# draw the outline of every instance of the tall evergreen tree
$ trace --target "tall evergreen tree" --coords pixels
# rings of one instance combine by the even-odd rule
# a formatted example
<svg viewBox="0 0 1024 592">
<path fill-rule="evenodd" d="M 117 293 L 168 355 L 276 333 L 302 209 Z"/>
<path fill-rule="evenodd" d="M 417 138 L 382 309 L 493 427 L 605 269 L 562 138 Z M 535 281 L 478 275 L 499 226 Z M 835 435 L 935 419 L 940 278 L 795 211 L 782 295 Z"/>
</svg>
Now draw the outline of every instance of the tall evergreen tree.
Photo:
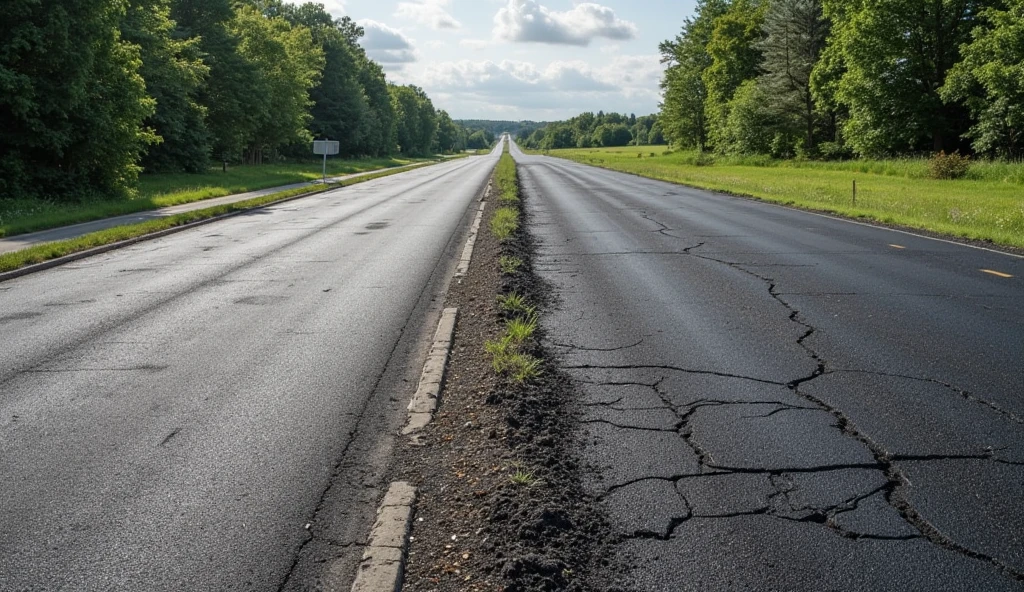
<svg viewBox="0 0 1024 592">
<path fill-rule="evenodd" d="M 828 22 L 824 17 L 820 0 L 772 0 L 765 15 L 764 24 L 764 39 L 758 44 L 763 56 L 761 83 L 772 100 L 772 107 L 786 118 L 793 118 L 800 123 L 804 133 L 804 149 L 813 153 L 815 144 L 815 127 L 818 115 L 811 87 L 811 74 L 824 49 L 829 29 Z"/>
<path fill-rule="evenodd" d="M 212 155 L 215 159 L 236 160 L 240 158 L 244 147 L 255 131 L 258 114 L 262 109 L 260 96 L 254 93 L 253 82 L 259 77 L 255 65 L 239 54 L 239 37 L 228 28 L 234 19 L 235 13 L 230 0 L 172 0 L 171 17 L 177 24 L 179 37 L 190 39 L 198 39 L 203 61 L 209 67 L 209 73 L 198 94 L 198 102 L 206 111 L 206 124 L 211 137 Z"/>
<path fill-rule="evenodd" d="M 285 5 L 282 15 L 295 26 L 303 26 L 311 30 L 314 43 L 322 49 L 325 60 L 321 80 L 309 91 L 312 102 L 310 130 L 315 138 L 327 138 L 339 141 L 340 154 L 344 156 L 355 156 L 361 153 L 361 147 L 364 143 L 364 135 L 373 133 L 369 120 L 369 105 L 358 76 L 362 55 L 343 29 L 344 24 L 327 13 L 322 4 L 307 3 L 299 6 Z"/>
</svg>

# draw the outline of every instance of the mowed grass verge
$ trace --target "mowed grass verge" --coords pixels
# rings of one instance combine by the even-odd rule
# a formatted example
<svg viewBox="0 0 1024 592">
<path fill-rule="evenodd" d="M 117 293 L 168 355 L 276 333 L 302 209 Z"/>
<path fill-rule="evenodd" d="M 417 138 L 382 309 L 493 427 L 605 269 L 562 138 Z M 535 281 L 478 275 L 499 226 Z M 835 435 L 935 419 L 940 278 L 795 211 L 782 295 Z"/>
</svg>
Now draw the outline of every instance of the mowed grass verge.
<svg viewBox="0 0 1024 592">
<path fill-rule="evenodd" d="M 325 188 L 308 187 L 279 192 L 243 201 L 203 209 L 140 223 L 120 226 L 88 234 L 72 239 L 48 243 L 0 255 L 0 273 L 6 272 L 87 250 L 147 235 L 199 221 L 259 207 L 278 201 L 303 194 L 316 193 L 369 181 L 431 165 L 433 162 L 419 164 L 398 170 L 387 170 L 332 184 Z"/>
<path fill-rule="evenodd" d="M 71 203 L 41 199 L 5 199 L 0 196 L 0 237 L 9 236 L 139 212 L 296 183 L 314 181 L 322 177 L 322 162 L 300 163 L 229 167 L 226 173 L 217 166 L 202 174 L 154 174 L 140 176 L 138 196 L 132 199 L 98 197 Z M 354 160 L 328 159 L 327 176 L 338 176 L 399 167 L 425 161 L 427 159 L 376 158 Z"/>
<path fill-rule="evenodd" d="M 922 159 L 882 161 L 812 162 L 779 161 L 761 157 L 716 159 L 713 164 L 691 152 L 667 152 L 665 147 L 556 150 L 548 154 L 582 163 L 704 189 L 758 198 L 766 201 L 923 230 L 966 239 L 983 241 L 1020 248 L 1024 247 L 1024 163 L 973 163 L 968 178 L 959 181 L 927 179 L 927 162 Z M 853 181 L 857 183 L 856 205 L 853 201 Z"/>
</svg>

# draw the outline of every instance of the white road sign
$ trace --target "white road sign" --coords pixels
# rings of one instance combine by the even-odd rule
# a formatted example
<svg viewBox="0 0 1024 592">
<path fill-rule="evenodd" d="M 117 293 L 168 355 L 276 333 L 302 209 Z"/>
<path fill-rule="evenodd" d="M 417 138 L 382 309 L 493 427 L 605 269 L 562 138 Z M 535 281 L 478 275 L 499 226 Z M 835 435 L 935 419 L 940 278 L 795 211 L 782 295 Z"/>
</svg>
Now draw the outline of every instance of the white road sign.
<svg viewBox="0 0 1024 592">
<path fill-rule="evenodd" d="M 321 141 L 313 141 L 313 152 L 317 155 L 338 155 L 340 147 L 338 141 L 334 141 L 325 140 Z"/>
</svg>

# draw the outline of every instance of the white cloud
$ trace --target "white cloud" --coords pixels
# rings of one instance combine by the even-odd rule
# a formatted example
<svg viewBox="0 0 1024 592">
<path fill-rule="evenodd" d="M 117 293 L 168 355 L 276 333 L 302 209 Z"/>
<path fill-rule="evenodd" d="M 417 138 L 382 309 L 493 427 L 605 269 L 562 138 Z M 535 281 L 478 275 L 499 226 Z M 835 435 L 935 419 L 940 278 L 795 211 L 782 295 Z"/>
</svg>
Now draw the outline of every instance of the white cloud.
<svg viewBox="0 0 1024 592">
<path fill-rule="evenodd" d="M 474 50 L 481 50 L 487 47 L 491 44 L 489 40 L 473 39 L 463 39 L 459 41 L 459 46 Z"/>
<path fill-rule="evenodd" d="M 616 40 L 628 40 L 634 38 L 637 32 L 636 25 L 618 18 L 612 9 L 598 4 L 585 2 L 577 4 L 570 10 L 562 12 L 555 11 L 539 4 L 534 0 L 508 0 L 507 4 L 498 11 L 494 18 L 494 36 L 499 39 L 514 42 L 531 42 L 587 46 L 596 38 L 606 38 Z"/>
<path fill-rule="evenodd" d="M 589 66 L 583 62 L 553 62 L 542 70 L 528 62 L 505 60 L 500 62 L 463 60 L 461 61 L 427 65 L 420 75 L 424 84 L 444 92 L 463 92 L 498 95 L 507 94 L 562 92 L 606 92 L 615 90 L 614 86 L 597 79 Z"/>
<path fill-rule="evenodd" d="M 460 29 L 462 24 L 447 11 L 452 0 L 411 0 L 409 1 L 399 2 L 395 16 L 429 24 L 434 29 Z"/>
<path fill-rule="evenodd" d="M 320 0 L 318 1 L 324 5 L 326 11 L 333 16 L 337 18 L 347 14 L 344 0 Z"/>
<path fill-rule="evenodd" d="M 386 70 L 400 69 L 403 65 L 417 61 L 417 54 L 411 42 L 402 32 L 387 25 L 373 20 L 365 19 L 357 22 L 364 29 L 365 35 L 361 38 L 360 43 L 369 57 L 380 64 Z"/>
<path fill-rule="evenodd" d="M 598 67 L 579 61 L 555 61 L 543 66 L 524 61 L 505 60 L 500 62 L 466 60 L 423 65 L 414 72 L 407 70 L 402 74 L 403 82 L 414 83 L 426 89 L 437 105 L 442 105 L 454 116 L 465 117 L 507 115 L 514 119 L 557 120 L 574 116 L 584 111 L 613 111 L 642 114 L 656 112 L 659 101 L 659 83 L 663 70 L 659 55 L 619 56 Z"/>
</svg>

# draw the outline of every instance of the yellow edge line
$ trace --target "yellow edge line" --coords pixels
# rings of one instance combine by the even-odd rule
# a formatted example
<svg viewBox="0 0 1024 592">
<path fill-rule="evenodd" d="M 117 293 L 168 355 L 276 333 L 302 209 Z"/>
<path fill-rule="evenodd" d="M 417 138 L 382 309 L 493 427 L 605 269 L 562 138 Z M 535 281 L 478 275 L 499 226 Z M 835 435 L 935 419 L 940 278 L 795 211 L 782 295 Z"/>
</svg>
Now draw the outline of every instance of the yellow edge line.
<svg viewBox="0 0 1024 592">
<path fill-rule="evenodd" d="M 1014 276 L 1004 273 L 992 270 L 986 269 L 981 269 L 982 272 L 1002 278 L 1013 278 Z"/>
</svg>

